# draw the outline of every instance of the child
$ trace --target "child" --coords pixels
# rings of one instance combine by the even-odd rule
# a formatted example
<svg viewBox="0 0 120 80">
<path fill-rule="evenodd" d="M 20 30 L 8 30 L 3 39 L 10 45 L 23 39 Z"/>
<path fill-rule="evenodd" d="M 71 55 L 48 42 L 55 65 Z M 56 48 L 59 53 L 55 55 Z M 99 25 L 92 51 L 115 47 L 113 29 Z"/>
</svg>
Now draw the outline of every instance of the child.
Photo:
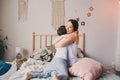
<svg viewBox="0 0 120 80">
<path fill-rule="evenodd" d="M 58 80 L 57 74 L 59 73 L 57 71 L 52 69 L 52 70 L 47 69 L 49 70 L 43 73 L 38 73 L 40 72 L 36 73 L 38 72 L 31 73 L 33 72 L 28 72 L 24 74 L 24 77 L 20 80 L 28 80 L 32 78 L 44 78 L 51 77 L 52 75 L 53 79 L 54 80 Z M 60 36 L 64 34 L 66 34 L 66 30 L 64 25 L 60 26 L 57 30 L 57 34 Z M 63 39 L 61 41 L 65 39 L 63 37 Z M 53 66 L 55 66 L 54 64 Z"/>
</svg>

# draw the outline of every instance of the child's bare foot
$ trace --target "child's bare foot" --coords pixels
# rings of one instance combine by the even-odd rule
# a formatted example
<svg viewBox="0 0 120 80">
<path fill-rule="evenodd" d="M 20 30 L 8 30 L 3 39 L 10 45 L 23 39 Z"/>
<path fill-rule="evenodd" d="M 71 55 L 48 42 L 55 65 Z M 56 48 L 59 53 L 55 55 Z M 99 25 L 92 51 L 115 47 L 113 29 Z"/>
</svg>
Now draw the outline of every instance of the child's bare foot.
<svg viewBox="0 0 120 80">
<path fill-rule="evenodd" d="M 57 75 L 53 75 L 53 80 L 59 80 Z"/>
<path fill-rule="evenodd" d="M 27 71 L 27 73 L 25 73 L 23 78 L 20 80 L 29 80 L 30 79 L 30 75 Z"/>
</svg>

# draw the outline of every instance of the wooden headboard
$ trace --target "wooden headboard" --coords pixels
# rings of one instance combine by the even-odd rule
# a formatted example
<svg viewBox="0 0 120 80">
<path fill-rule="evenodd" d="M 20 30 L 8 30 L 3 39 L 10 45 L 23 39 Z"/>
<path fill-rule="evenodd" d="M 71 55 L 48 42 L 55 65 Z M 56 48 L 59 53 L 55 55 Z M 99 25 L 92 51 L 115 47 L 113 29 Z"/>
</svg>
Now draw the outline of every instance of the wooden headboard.
<svg viewBox="0 0 120 80">
<path fill-rule="evenodd" d="M 54 38 L 58 36 L 57 34 L 36 34 L 34 31 L 32 34 L 32 54 L 36 48 L 37 49 L 48 46 L 52 45 L 52 40 L 53 42 Z M 84 51 L 82 52 L 85 53 L 85 33 L 80 33 L 79 36 L 79 41 L 80 39 L 78 47 L 82 49 L 80 50 Z M 84 55 L 85 55 L 85 54 L 84 53 Z"/>
</svg>

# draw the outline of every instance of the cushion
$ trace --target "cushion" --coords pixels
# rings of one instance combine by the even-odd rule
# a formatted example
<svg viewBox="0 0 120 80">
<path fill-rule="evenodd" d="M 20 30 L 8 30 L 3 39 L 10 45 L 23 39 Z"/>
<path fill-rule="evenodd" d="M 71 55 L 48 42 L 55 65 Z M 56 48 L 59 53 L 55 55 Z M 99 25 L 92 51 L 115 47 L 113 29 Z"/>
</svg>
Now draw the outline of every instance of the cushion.
<svg viewBox="0 0 120 80">
<path fill-rule="evenodd" d="M 72 75 L 80 77 L 84 79 L 85 80 L 94 80 L 102 74 L 105 69 L 103 64 L 97 61 L 90 58 L 85 57 L 83 58 L 82 58 L 77 62 L 74 64 L 73 65 L 73 66 L 69 68 L 69 71 Z"/>
<path fill-rule="evenodd" d="M 47 46 L 44 48 L 38 49 L 34 51 L 34 55 L 32 57 L 33 59 L 45 61 L 50 62 L 53 58 L 55 54 L 56 50 L 54 46 L 50 45 L 52 46 Z"/>
<path fill-rule="evenodd" d="M 5 61 L 0 60 L 0 76 L 4 74 L 9 71 L 10 67 L 11 69 L 11 64 L 7 63 L 3 62 Z"/>
</svg>

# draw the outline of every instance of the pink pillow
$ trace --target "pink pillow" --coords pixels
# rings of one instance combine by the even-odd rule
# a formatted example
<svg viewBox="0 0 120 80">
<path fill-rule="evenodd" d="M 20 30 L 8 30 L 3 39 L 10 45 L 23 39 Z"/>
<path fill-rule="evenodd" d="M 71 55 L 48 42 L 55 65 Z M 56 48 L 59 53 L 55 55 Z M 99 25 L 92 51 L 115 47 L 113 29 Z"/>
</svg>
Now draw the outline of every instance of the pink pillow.
<svg viewBox="0 0 120 80">
<path fill-rule="evenodd" d="M 105 71 L 104 65 L 97 61 L 90 58 L 81 58 L 79 61 L 74 64 L 73 65 L 70 69 L 69 67 L 69 71 L 72 75 L 80 77 L 84 79 L 85 80 L 94 80 L 103 73 L 104 69 Z"/>
</svg>

